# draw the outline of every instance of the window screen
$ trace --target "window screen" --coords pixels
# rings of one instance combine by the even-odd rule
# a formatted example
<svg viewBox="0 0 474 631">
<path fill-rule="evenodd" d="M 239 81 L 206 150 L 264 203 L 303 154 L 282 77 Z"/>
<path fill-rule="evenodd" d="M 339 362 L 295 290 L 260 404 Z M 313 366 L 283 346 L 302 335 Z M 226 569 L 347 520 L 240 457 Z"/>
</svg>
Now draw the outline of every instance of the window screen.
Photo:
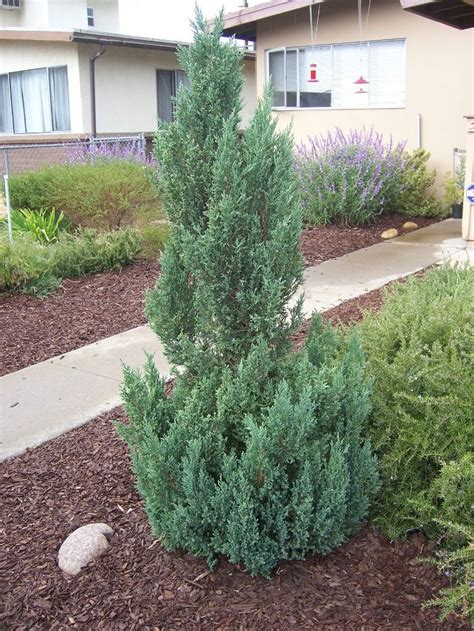
<svg viewBox="0 0 474 631">
<path fill-rule="evenodd" d="M 180 87 L 189 87 L 189 80 L 184 71 L 178 70 L 160 70 L 157 70 L 157 90 L 158 118 L 164 122 L 172 122 L 174 115 L 174 100 Z"/>
</svg>

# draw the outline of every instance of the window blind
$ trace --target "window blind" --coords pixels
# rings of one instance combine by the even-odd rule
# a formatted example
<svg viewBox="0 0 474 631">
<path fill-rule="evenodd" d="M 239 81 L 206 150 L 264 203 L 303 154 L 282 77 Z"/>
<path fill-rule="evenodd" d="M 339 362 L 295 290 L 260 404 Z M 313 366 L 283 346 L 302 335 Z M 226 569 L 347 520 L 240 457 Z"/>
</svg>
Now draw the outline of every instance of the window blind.
<svg viewBox="0 0 474 631">
<path fill-rule="evenodd" d="M 370 56 L 369 71 L 370 86 L 369 97 L 370 105 L 384 107 L 396 106 L 405 102 L 405 42 L 400 40 L 390 41 L 371 42 L 369 52 Z"/>
<path fill-rule="evenodd" d="M 369 42 L 327 45 L 269 51 L 267 58 L 267 71 L 272 87 L 272 104 L 276 107 L 324 107 L 347 108 L 382 107 L 402 107 L 405 103 L 405 40 L 386 40 Z M 311 64 L 316 64 L 317 81 L 310 81 Z M 361 76 L 370 83 L 355 83 Z"/>
</svg>

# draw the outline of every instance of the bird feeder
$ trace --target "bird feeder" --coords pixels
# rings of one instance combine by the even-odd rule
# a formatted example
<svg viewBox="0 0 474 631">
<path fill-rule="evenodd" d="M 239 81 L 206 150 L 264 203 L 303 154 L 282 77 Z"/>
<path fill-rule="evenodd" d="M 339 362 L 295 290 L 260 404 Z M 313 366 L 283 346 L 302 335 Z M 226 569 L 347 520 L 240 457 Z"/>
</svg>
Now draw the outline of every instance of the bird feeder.
<svg viewBox="0 0 474 631">
<path fill-rule="evenodd" d="M 319 79 L 317 79 L 317 64 L 313 63 L 311 64 L 310 65 L 310 77 L 308 80 L 308 82 L 313 83 L 319 82 Z"/>
<path fill-rule="evenodd" d="M 368 82 L 362 75 L 355 81 L 354 80 L 354 84 L 357 85 L 361 86 L 357 91 L 356 89 L 355 94 L 367 94 L 369 90 L 364 89 L 362 86 L 369 84 L 369 80 Z"/>
</svg>

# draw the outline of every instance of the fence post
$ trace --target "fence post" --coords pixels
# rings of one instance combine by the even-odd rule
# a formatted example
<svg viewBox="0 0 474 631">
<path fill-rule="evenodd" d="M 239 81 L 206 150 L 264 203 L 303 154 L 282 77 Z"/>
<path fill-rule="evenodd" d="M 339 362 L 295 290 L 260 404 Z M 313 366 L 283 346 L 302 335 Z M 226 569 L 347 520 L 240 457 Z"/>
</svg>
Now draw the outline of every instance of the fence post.
<svg viewBox="0 0 474 631">
<path fill-rule="evenodd" d="M 4 148 L 3 152 L 4 154 L 4 179 L 5 199 L 7 214 L 8 234 L 10 242 L 14 241 L 13 240 L 12 230 L 11 213 L 10 199 L 9 190 L 9 168 L 8 149 Z"/>
</svg>

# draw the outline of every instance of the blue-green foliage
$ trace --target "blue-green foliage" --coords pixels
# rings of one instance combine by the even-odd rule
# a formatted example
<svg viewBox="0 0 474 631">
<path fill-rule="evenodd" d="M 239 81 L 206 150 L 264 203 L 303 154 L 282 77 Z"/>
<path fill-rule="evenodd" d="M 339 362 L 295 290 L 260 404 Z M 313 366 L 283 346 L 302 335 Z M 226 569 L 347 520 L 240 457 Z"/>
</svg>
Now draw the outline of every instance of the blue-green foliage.
<svg viewBox="0 0 474 631">
<path fill-rule="evenodd" d="M 239 137 L 240 117 L 241 55 L 237 48 L 220 43 L 221 21 L 211 33 L 198 12 L 194 45 L 179 54 L 192 86 L 178 93 L 175 122 L 165 127 L 155 141 L 161 176 L 160 186 L 172 232 L 161 261 L 162 273 L 157 288 L 148 295 L 147 313 L 152 327 L 162 339 L 170 361 L 182 366 L 170 398 L 150 358 L 144 374 L 126 368 L 122 397 L 131 423 L 120 430 L 129 445 L 136 475 L 154 533 L 168 549 L 182 548 L 206 558 L 211 565 L 222 554 L 248 568 L 251 573 L 267 575 L 280 559 L 301 558 L 310 552 L 328 552 L 353 533 L 365 517 L 377 484 L 376 464 L 368 444 L 361 439 L 362 424 L 369 411 L 369 387 L 363 375 L 363 359 L 356 339 L 343 348 L 334 332 L 324 329 L 316 318 L 306 348 L 292 354 L 290 336 L 301 321 L 301 301 L 287 307 L 302 278 L 302 265 L 298 245 L 302 219 L 296 179 L 292 166 L 292 141 L 288 133 L 276 134 L 268 94 L 258 108 L 249 128 Z"/>
<path fill-rule="evenodd" d="M 123 394 L 130 425 L 121 426 L 121 433 L 129 444 L 135 471 L 153 531 L 168 549 L 184 548 L 213 564 L 221 553 L 233 562 L 244 564 L 252 574 L 268 574 L 280 559 L 299 559 L 312 552 L 327 553 L 354 533 L 367 515 L 369 500 L 377 489 L 377 468 L 369 445 L 360 438 L 362 423 L 368 412 L 370 389 L 364 377 L 358 342 L 353 338 L 347 347 L 341 347 L 335 334 L 329 339 L 316 318 L 306 347 L 282 360 L 275 359 L 265 343 L 257 343 L 235 370 L 204 366 L 198 379 L 184 375 L 178 378 L 172 397 L 167 398 L 164 385 L 150 358 L 143 376 L 134 369 L 126 369 Z M 311 350 L 315 346 L 325 350 L 316 364 Z"/>
</svg>

